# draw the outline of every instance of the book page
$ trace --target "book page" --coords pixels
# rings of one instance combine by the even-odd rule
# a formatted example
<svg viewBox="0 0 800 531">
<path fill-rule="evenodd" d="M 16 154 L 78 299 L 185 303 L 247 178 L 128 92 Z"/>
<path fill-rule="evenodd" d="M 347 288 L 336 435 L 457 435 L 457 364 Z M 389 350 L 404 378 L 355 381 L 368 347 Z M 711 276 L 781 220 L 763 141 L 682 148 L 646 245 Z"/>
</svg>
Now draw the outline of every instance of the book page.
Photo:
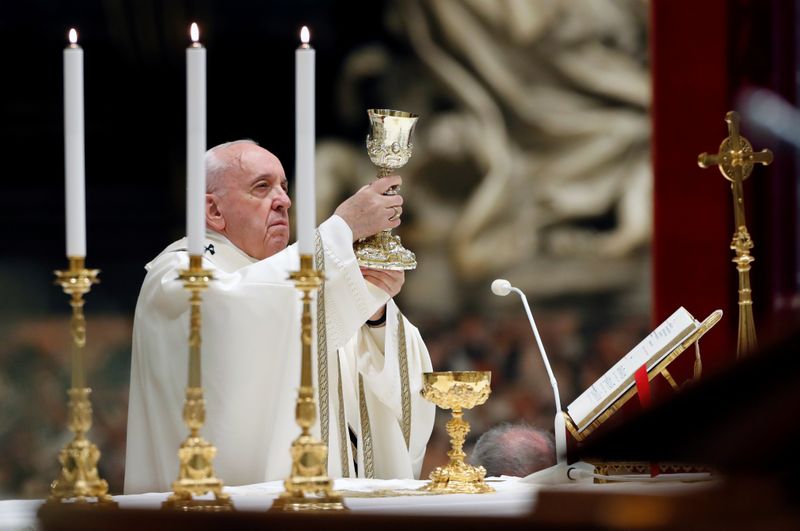
<svg viewBox="0 0 800 531">
<path fill-rule="evenodd" d="M 646 364 L 648 370 L 662 359 L 685 337 L 699 325 L 688 311 L 681 307 L 660 325 L 568 406 L 568 412 L 580 431 L 589 424 L 633 384 L 635 371 Z"/>
</svg>

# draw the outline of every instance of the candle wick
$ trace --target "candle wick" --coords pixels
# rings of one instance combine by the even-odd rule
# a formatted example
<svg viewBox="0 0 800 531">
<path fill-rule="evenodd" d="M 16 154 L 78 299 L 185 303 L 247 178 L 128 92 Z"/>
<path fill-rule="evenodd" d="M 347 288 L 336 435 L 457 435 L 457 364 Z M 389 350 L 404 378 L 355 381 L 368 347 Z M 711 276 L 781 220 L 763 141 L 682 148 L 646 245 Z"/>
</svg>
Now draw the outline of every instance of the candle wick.
<svg viewBox="0 0 800 531">
<path fill-rule="evenodd" d="M 302 43 L 299 48 L 302 49 L 310 49 L 311 47 L 309 43 Z"/>
<path fill-rule="evenodd" d="M 73 49 L 80 49 L 80 46 L 76 43 L 70 43 L 68 46 L 68 48 Z"/>
<path fill-rule="evenodd" d="M 203 45 L 199 42 L 193 42 L 191 46 L 193 48 L 203 48 Z"/>
</svg>

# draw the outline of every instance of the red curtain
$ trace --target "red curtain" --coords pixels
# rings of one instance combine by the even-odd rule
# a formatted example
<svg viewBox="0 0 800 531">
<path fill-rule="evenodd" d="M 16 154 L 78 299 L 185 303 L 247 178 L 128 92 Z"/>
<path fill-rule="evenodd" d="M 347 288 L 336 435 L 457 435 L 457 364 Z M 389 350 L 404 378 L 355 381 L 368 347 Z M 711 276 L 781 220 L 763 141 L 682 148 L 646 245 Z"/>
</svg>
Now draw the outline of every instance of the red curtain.
<svg viewBox="0 0 800 531">
<path fill-rule="evenodd" d="M 717 153 L 721 140 L 728 134 L 723 116 L 732 108 L 728 59 L 729 42 L 728 5 L 725 0 L 654 0 L 651 4 L 651 47 L 653 94 L 652 115 L 653 130 L 654 210 L 653 259 L 653 313 L 654 325 L 664 320 L 679 306 L 683 306 L 701 320 L 717 308 L 723 309 L 725 317 L 701 342 L 705 370 L 712 371 L 734 360 L 737 320 L 736 278 L 729 245 L 733 231 L 732 199 L 729 185 L 715 168 L 702 170 L 696 163 L 698 154 L 704 151 Z"/>
</svg>

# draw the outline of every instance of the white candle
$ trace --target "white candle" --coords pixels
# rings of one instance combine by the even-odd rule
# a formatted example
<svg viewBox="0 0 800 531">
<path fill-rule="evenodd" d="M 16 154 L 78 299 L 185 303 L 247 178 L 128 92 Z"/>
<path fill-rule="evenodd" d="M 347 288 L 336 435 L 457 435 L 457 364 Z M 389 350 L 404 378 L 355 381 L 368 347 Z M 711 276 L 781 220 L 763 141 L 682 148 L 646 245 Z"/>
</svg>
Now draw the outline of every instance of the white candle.
<svg viewBox="0 0 800 531">
<path fill-rule="evenodd" d="M 315 50 L 308 44 L 310 39 L 308 28 L 304 26 L 301 31 L 301 45 L 296 51 L 296 192 L 297 206 L 298 246 L 300 254 L 313 254 L 314 250 L 313 246 L 315 225 L 315 181 L 314 177 L 315 119 Z"/>
<path fill-rule="evenodd" d="M 204 160 L 206 148 L 206 51 L 199 41 L 199 31 L 196 23 L 192 23 L 190 32 L 193 43 L 186 51 L 187 75 L 187 203 L 186 208 L 188 251 L 190 255 L 202 255 L 204 250 L 205 234 L 205 201 L 206 185 Z"/>
<path fill-rule="evenodd" d="M 64 123 L 65 145 L 65 184 L 66 206 L 66 253 L 68 257 L 86 257 L 85 195 L 84 130 L 83 63 L 83 50 L 77 43 L 77 33 L 75 29 L 70 29 L 69 34 L 70 45 L 63 52 L 64 86 Z"/>
</svg>

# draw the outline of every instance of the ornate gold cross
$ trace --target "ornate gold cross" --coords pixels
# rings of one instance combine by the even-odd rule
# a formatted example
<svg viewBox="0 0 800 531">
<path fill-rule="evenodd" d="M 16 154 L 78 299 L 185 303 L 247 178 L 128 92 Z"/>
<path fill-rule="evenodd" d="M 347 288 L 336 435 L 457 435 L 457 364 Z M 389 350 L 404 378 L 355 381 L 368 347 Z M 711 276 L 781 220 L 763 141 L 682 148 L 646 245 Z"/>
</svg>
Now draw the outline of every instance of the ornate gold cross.
<svg viewBox="0 0 800 531">
<path fill-rule="evenodd" d="M 739 113 L 730 110 L 726 115 L 729 136 L 723 140 L 717 154 L 702 153 L 698 157 L 698 164 L 702 169 L 717 165 L 723 176 L 730 182 L 733 196 L 735 228 L 731 248 L 736 254 L 733 260 L 737 268 L 739 279 L 739 321 L 737 351 L 737 357 L 754 350 L 757 346 L 757 341 L 752 309 L 752 298 L 749 275 L 750 265 L 754 258 L 749 254 L 754 245 L 745 225 L 745 212 L 743 192 L 743 182 L 752 172 L 755 163 L 767 165 L 773 161 L 773 153 L 767 149 L 754 153 L 751 143 L 739 133 Z"/>
</svg>

